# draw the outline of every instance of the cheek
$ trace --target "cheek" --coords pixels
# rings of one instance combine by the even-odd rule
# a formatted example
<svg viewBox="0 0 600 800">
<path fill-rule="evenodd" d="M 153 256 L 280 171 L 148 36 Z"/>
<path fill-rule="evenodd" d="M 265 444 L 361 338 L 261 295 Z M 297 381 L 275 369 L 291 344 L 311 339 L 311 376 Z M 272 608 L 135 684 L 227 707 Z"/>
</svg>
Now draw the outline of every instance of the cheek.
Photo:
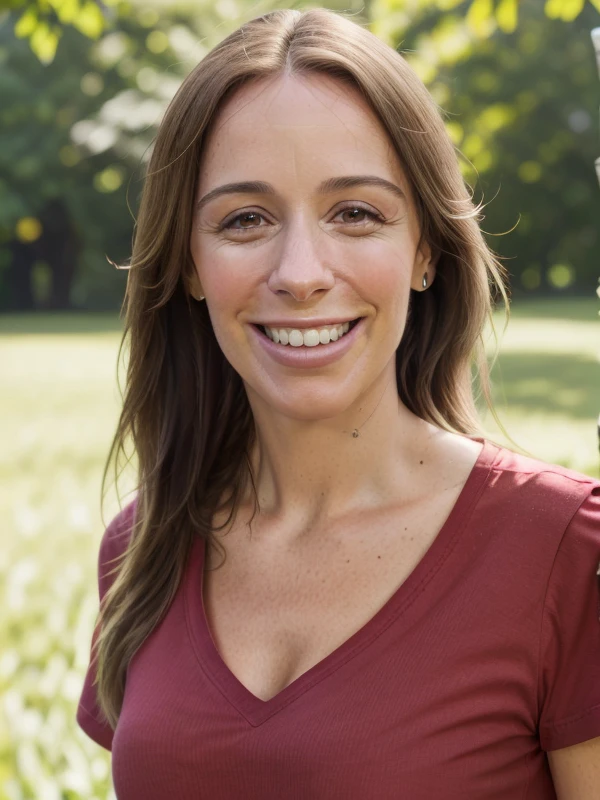
<svg viewBox="0 0 600 800">
<path fill-rule="evenodd" d="M 240 273 L 229 268 L 219 252 L 218 248 L 210 247 L 195 238 L 191 239 L 190 250 L 196 273 L 203 289 L 203 293 L 210 298 L 209 314 L 216 332 L 224 321 L 223 317 L 234 312 L 243 293 L 243 281 L 240 281 Z"/>
<path fill-rule="evenodd" d="M 361 279 L 361 293 L 364 299 L 371 301 L 376 307 L 401 307 L 407 304 L 410 290 L 410 284 L 412 273 L 412 265 L 406 255 L 393 248 L 386 247 L 377 252 L 371 252 L 359 266 Z"/>
<path fill-rule="evenodd" d="M 239 263 L 239 256 L 235 264 L 226 252 L 226 245 L 214 245 L 196 240 L 191 246 L 191 251 L 196 270 L 205 294 L 211 300 L 207 307 L 212 327 L 218 343 L 228 361 L 237 369 L 240 349 L 245 347 L 246 332 L 240 324 L 239 315 L 247 312 L 252 300 L 254 290 L 243 263 Z"/>
<path fill-rule="evenodd" d="M 190 251 L 200 280 L 213 301 L 212 305 L 220 305 L 222 298 L 229 298 L 229 306 L 236 297 L 243 297 L 262 275 L 265 261 L 264 257 L 253 253 L 252 248 L 246 249 L 226 241 L 222 241 L 196 234 L 190 239 Z"/>
<path fill-rule="evenodd" d="M 226 359 L 235 370 L 240 373 L 247 358 L 244 354 L 246 345 L 244 339 L 244 333 L 242 327 L 236 322 L 235 311 L 232 306 L 223 304 L 220 297 L 213 292 L 211 294 L 211 303 L 208 310 L 213 331 L 219 347 Z"/>
</svg>

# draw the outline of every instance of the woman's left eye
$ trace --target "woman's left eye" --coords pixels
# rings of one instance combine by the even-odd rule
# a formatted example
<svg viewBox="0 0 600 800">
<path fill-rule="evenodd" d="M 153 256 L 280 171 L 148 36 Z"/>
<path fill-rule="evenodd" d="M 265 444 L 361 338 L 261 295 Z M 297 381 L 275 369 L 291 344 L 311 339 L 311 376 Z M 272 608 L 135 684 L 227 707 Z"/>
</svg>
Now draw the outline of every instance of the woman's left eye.
<svg viewBox="0 0 600 800">
<path fill-rule="evenodd" d="M 384 220 L 382 216 L 365 208 L 361 206 L 349 206 L 345 208 L 340 210 L 336 215 L 344 214 L 348 212 L 357 212 L 365 215 L 372 221 L 384 222 Z M 352 222 L 363 222 L 363 220 L 354 218 L 355 219 L 349 220 Z"/>
</svg>

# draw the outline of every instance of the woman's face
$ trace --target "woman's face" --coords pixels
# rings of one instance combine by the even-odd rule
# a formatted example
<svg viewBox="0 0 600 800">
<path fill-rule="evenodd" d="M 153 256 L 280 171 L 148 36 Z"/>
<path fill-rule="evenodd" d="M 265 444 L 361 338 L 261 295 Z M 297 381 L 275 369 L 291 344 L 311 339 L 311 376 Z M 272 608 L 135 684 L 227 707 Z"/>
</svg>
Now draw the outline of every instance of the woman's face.
<svg viewBox="0 0 600 800">
<path fill-rule="evenodd" d="M 403 335 L 411 287 L 420 291 L 424 272 L 428 271 L 428 286 L 435 275 L 427 244 L 417 251 L 419 236 L 418 222 L 401 165 L 383 127 L 358 91 L 326 75 L 270 78 L 242 88 L 229 99 L 215 119 L 204 143 L 190 243 L 196 273 L 189 288 L 204 295 L 215 335 L 226 358 L 243 379 L 251 405 L 266 403 L 270 410 L 302 420 L 331 418 L 359 403 L 385 371 L 395 374 L 395 352 Z M 340 337 L 330 324 L 359 319 L 360 323 Z M 267 336 L 257 325 L 289 333 Z M 217 190 L 247 181 L 258 185 Z"/>
</svg>

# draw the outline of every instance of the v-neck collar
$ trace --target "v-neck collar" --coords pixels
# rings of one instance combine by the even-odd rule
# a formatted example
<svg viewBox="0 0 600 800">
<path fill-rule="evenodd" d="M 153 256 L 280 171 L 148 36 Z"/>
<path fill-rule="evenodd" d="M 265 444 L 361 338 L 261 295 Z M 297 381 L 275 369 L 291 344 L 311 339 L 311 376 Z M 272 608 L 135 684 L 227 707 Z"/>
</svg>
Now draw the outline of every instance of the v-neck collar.
<svg viewBox="0 0 600 800">
<path fill-rule="evenodd" d="M 426 589 L 447 561 L 447 556 L 455 544 L 469 514 L 481 494 L 500 451 L 497 445 L 480 437 L 469 437 L 481 443 L 483 447 L 449 515 L 427 551 L 403 583 L 371 619 L 328 655 L 271 698 L 265 701 L 250 692 L 227 667 L 216 647 L 206 617 L 203 599 L 205 541 L 199 537 L 193 546 L 184 581 L 185 611 L 188 631 L 195 654 L 204 672 L 225 698 L 252 726 L 258 726 L 331 674 L 370 644 L 394 622 L 400 626 L 402 613 L 416 602 L 425 602 Z"/>
</svg>

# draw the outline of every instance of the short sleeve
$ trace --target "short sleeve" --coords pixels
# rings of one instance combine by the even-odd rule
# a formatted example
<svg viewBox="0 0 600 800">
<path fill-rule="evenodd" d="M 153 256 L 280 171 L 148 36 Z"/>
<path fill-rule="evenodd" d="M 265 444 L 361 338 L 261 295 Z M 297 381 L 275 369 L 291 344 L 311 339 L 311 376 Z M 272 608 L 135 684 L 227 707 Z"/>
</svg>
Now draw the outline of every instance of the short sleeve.
<svg viewBox="0 0 600 800">
<path fill-rule="evenodd" d="M 540 647 L 540 697 L 541 707 L 539 733 L 541 748 L 546 751 L 567 747 L 600 736 L 600 578 L 598 574 L 600 562 L 600 483 L 594 482 L 573 516 L 561 540 L 550 575 L 544 609 Z"/>
<path fill-rule="evenodd" d="M 115 574 L 110 574 L 119 563 L 112 560 L 125 551 L 133 525 L 136 503 L 135 499 L 119 512 L 106 528 L 100 543 L 98 559 L 98 585 L 99 601 L 101 602 L 115 578 Z M 99 632 L 98 626 L 93 631 L 90 649 L 90 659 L 76 713 L 76 720 L 81 729 L 92 739 L 107 750 L 112 751 L 113 730 L 103 716 L 97 703 L 96 688 L 93 684 L 96 676 L 95 665 L 92 661 L 92 650 Z"/>
</svg>

